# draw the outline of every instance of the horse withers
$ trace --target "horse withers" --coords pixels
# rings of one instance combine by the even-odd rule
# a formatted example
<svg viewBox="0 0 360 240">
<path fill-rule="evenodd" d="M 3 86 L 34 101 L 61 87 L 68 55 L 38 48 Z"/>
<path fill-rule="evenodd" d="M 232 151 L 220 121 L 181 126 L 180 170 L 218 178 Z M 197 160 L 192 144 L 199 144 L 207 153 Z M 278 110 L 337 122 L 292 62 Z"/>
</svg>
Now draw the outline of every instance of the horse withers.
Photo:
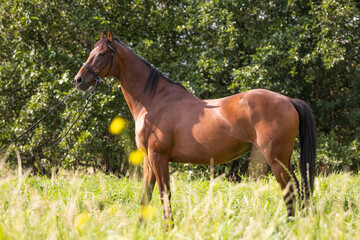
<svg viewBox="0 0 360 240">
<path fill-rule="evenodd" d="M 137 147 L 147 153 L 144 162 L 141 201 L 142 207 L 148 205 L 151 199 L 155 183 L 157 182 L 164 208 L 165 221 L 169 223 L 172 218 L 170 203 L 171 194 L 169 180 L 169 162 L 201 164 L 205 165 L 226 163 L 251 150 L 251 155 L 265 159 L 269 165 L 282 189 L 287 189 L 284 198 L 288 215 L 293 216 L 295 212 L 296 191 L 300 185 L 293 172 L 290 160 L 298 130 L 300 137 L 300 168 L 302 180 L 300 195 L 307 201 L 313 188 L 314 182 L 315 138 L 314 118 L 310 108 L 304 101 L 290 98 L 278 93 L 262 89 L 256 89 L 219 99 L 202 100 L 198 98 L 181 85 L 170 80 L 160 72 L 122 43 L 114 38 L 110 30 L 106 38 L 101 32 L 100 39 L 91 52 L 86 62 L 75 77 L 75 83 L 77 88 L 84 91 L 96 82 L 98 77 L 113 76 L 119 80 L 123 94 L 135 121 L 135 134 Z"/>
</svg>

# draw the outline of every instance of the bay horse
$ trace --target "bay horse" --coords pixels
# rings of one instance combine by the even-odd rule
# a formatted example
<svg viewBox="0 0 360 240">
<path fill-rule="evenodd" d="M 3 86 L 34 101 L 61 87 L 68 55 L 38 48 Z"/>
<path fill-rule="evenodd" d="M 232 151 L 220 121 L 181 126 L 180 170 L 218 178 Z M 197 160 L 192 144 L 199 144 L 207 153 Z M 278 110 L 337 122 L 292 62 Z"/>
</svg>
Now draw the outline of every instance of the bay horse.
<svg viewBox="0 0 360 240">
<path fill-rule="evenodd" d="M 308 200 L 314 185 L 315 145 L 315 130 L 314 119 L 311 109 L 303 100 L 293 99 L 278 93 L 263 89 L 257 89 L 218 99 L 203 100 L 198 98 L 181 85 L 170 80 L 159 71 L 121 42 L 113 37 L 110 30 L 106 36 L 100 32 L 100 39 L 75 77 L 75 84 L 78 89 L 85 91 L 103 77 L 112 76 L 118 79 L 125 99 L 135 121 L 135 134 L 137 147 L 146 153 L 143 169 L 143 180 L 141 198 L 141 206 L 147 206 L 151 200 L 155 183 L 157 182 L 164 211 L 165 223 L 171 223 L 172 219 L 170 203 L 171 194 L 169 180 L 169 162 L 200 164 L 206 165 L 226 163 L 251 150 L 251 157 L 255 155 L 265 159 L 273 172 L 278 183 L 284 191 L 284 199 L 289 216 L 294 216 L 295 210 L 296 191 L 303 199 Z M 300 169 L 302 180 L 302 191 L 297 191 L 300 185 L 293 172 L 290 161 L 298 131 L 300 139 Z M 140 223 L 142 218 L 140 213 Z"/>
</svg>

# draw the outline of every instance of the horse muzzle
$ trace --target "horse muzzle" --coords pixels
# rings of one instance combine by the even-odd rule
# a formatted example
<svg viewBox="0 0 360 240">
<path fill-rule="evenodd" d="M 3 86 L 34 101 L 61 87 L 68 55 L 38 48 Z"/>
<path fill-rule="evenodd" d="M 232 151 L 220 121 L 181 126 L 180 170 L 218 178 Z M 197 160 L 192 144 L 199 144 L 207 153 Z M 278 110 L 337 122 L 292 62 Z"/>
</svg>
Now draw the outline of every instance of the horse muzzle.
<svg viewBox="0 0 360 240">
<path fill-rule="evenodd" d="M 76 88 L 82 91 L 84 91 L 88 90 L 91 85 L 92 81 L 91 80 L 87 80 L 87 79 L 83 77 L 85 76 L 77 75 L 74 79 L 74 81 Z"/>
</svg>

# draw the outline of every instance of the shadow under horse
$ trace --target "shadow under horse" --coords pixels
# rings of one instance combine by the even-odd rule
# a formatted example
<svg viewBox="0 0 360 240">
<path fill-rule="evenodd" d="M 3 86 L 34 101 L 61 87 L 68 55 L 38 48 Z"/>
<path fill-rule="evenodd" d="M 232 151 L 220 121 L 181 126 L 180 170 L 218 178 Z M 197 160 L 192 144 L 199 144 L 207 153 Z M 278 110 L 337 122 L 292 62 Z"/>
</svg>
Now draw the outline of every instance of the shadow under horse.
<svg viewBox="0 0 360 240">
<path fill-rule="evenodd" d="M 302 201 L 307 202 L 314 186 L 315 136 L 314 118 L 311 109 L 303 100 L 293 99 L 278 93 L 262 89 L 256 89 L 219 99 L 203 100 L 198 98 L 181 85 L 170 80 L 155 68 L 114 37 L 109 30 L 106 38 L 101 32 L 100 39 L 91 52 L 86 62 L 75 77 L 75 84 L 78 89 L 85 91 L 101 77 L 112 76 L 119 80 L 123 94 L 135 121 L 136 146 L 146 153 L 143 171 L 143 182 L 141 198 L 141 205 L 146 206 L 150 202 L 155 183 L 157 182 L 164 209 L 165 223 L 172 223 L 172 218 L 170 200 L 171 196 L 169 180 L 169 162 L 200 164 L 208 165 L 226 163 L 251 150 L 253 156 L 264 158 L 269 165 L 284 192 L 284 199 L 289 217 L 295 214 L 296 191 Z M 301 190 L 300 185 L 294 174 L 290 161 L 298 131 L 300 136 L 300 151 Z"/>
</svg>

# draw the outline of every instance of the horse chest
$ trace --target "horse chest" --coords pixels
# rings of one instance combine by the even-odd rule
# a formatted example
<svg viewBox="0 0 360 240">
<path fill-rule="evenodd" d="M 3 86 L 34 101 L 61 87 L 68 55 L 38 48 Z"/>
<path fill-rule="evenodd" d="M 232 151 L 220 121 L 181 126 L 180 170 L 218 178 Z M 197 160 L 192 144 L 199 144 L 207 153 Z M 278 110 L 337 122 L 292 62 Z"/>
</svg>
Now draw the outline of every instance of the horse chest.
<svg viewBox="0 0 360 240">
<path fill-rule="evenodd" d="M 156 124 L 145 119 L 147 118 L 142 118 L 135 122 L 135 137 L 136 143 L 138 148 L 141 148 L 158 152 L 162 152 L 167 151 L 170 146 L 170 142 L 171 142 L 170 138 L 169 129 L 159 126 L 159 123 Z"/>
</svg>

